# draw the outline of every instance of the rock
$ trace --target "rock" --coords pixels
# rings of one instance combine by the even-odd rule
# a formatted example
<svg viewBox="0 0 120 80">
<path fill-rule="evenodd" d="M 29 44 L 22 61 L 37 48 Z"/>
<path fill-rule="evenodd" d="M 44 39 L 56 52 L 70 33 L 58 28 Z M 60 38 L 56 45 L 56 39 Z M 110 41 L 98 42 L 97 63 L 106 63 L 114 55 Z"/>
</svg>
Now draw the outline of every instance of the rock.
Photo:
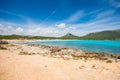
<svg viewBox="0 0 120 80">
<path fill-rule="evenodd" d="M 120 56 L 118 56 L 117 59 L 120 59 Z"/>
<path fill-rule="evenodd" d="M 68 60 L 69 60 L 74 58 L 70 55 L 63 55 L 63 59 Z"/>
<path fill-rule="evenodd" d="M 61 58 L 61 56 L 59 55 L 54 55 L 51 57 L 56 58 Z"/>
<path fill-rule="evenodd" d="M 8 44 L 8 42 L 6 41 L 0 40 L 0 44 Z"/>
</svg>

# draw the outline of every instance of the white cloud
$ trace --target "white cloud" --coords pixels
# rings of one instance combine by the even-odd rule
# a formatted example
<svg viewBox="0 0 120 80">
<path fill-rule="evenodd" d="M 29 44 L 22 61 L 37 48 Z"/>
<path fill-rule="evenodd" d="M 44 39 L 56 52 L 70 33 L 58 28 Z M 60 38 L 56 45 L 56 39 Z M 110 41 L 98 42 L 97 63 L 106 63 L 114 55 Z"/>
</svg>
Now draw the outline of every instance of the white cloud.
<svg viewBox="0 0 120 80">
<path fill-rule="evenodd" d="M 16 27 L 16 24 L 15 25 L 8 25 L 7 23 L 6 24 L 2 24 L 0 25 L 0 34 L 10 35 L 10 34 L 23 34 L 23 28 L 20 27 Z M 16 27 L 16 28 L 15 27 Z"/>
<path fill-rule="evenodd" d="M 61 23 L 56 26 L 59 28 L 66 28 L 66 24 L 65 23 Z"/>
<path fill-rule="evenodd" d="M 58 11 L 56 10 L 55 10 L 51 12 L 51 14 L 46 17 L 41 23 L 41 24 L 45 22 L 51 17 L 54 15 L 56 15 L 54 14 Z"/>
<path fill-rule="evenodd" d="M 116 29 L 120 28 L 120 24 L 119 20 L 117 21 L 115 20 L 119 18 L 115 16 L 116 15 L 110 16 L 110 15 L 114 14 L 114 10 L 106 10 L 108 11 L 102 10 L 102 11 L 104 12 L 100 12 L 101 10 L 96 10 L 98 11 L 94 11 L 89 13 L 84 13 L 84 14 L 83 16 L 83 12 L 79 11 L 74 14 L 71 16 L 66 20 L 62 21 L 64 23 L 56 22 L 58 23 L 54 23 L 50 25 L 42 23 L 38 24 L 38 23 L 31 22 L 24 24 L 20 24 L 8 22 L 0 21 L 0 34 L 15 34 L 30 35 L 47 36 L 61 36 L 66 34 L 67 33 L 72 33 L 76 35 L 81 36 L 87 34 L 91 32 L 101 31 L 103 30 Z M 85 23 L 83 23 L 75 24 L 69 22 L 73 22 L 77 21 L 83 17 L 88 16 L 94 16 L 92 15 L 97 15 L 97 18 L 96 16 L 87 22 Z M 68 23 L 66 22 L 67 20 L 68 22 Z M 115 17 L 117 18 L 114 18 Z M 20 27 L 17 27 L 18 26 Z"/>
<path fill-rule="evenodd" d="M 52 27 L 46 26 L 48 27 L 44 26 L 39 26 L 39 25 L 33 28 L 30 28 L 26 30 L 26 34 L 29 35 L 33 35 L 46 36 L 56 36 L 57 34 L 55 33 L 59 30 L 55 28 L 57 27 L 53 26 Z"/>
<path fill-rule="evenodd" d="M 0 12 L 8 14 L 14 16 L 18 17 L 24 20 L 29 23 L 33 21 L 28 17 L 20 14 L 17 14 L 13 12 L 8 11 L 1 9 L 0 8 Z"/>
<path fill-rule="evenodd" d="M 110 4 L 115 7 L 118 8 L 120 8 L 120 1 L 118 0 L 119 1 L 115 0 L 109 0 Z"/>
<path fill-rule="evenodd" d="M 96 19 L 99 19 L 112 16 L 114 14 L 115 10 L 106 10 L 108 11 L 104 11 L 97 14 Z"/>
<path fill-rule="evenodd" d="M 71 23 L 69 22 L 74 22 L 78 20 L 83 17 L 84 13 L 83 11 L 78 11 L 73 14 L 67 19 L 64 21 Z"/>
<path fill-rule="evenodd" d="M 15 32 L 19 33 L 23 32 L 23 28 L 19 27 L 17 28 L 16 28 Z"/>
<path fill-rule="evenodd" d="M 0 26 L 0 32 L 2 32 L 3 27 L 1 23 Z"/>
<path fill-rule="evenodd" d="M 35 23 L 32 25 L 26 24 L 20 27 L 16 27 L 15 29 L 15 26 L 17 26 L 16 23 L 14 27 L 13 23 L 14 24 L 13 22 L 12 26 L 7 24 L 7 26 L 4 22 L 4 24 L 1 24 L 0 29 L 0 34 L 17 34 L 26 35 L 30 35 L 45 36 L 61 36 L 66 34 L 67 33 L 72 33 L 76 35 L 81 36 L 89 33 L 92 32 L 100 31 L 105 30 L 114 29 L 118 29 L 120 24 L 120 22 L 116 22 L 106 23 L 112 19 L 108 18 L 109 19 L 103 19 L 91 22 L 76 24 L 68 24 L 67 23 L 67 28 L 65 23 L 62 23 L 58 24 L 57 28 L 55 24 L 50 26 L 51 25 L 47 26 L 49 25 L 43 25 L 35 24 Z"/>
</svg>

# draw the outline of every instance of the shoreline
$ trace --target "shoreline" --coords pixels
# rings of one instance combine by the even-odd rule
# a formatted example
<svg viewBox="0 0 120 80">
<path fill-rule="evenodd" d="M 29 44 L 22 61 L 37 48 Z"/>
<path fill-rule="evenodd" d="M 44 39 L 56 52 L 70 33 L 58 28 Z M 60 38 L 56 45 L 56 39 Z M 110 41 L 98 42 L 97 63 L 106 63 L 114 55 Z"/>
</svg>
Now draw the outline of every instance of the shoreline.
<svg viewBox="0 0 120 80">
<path fill-rule="evenodd" d="M 63 41 L 69 41 L 80 40 L 82 39 L 3 39 L 0 41 L 6 41 L 10 43 L 13 42 L 29 42 L 42 41 L 60 41 L 58 40 Z M 96 40 L 99 41 L 120 41 L 120 40 Z M 93 40 L 88 40 L 91 41 L 95 41 Z M 83 40 L 84 40 L 84 39 L 83 38 Z"/>
<path fill-rule="evenodd" d="M 81 59 L 85 60 L 90 59 L 96 59 L 105 61 L 109 60 L 117 62 L 120 62 L 120 54 L 111 54 L 100 52 L 92 52 L 84 50 L 69 48 L 63 48 L 56 46 L 41 45 L 39 44 L 19 44 L 13 43 L 15 44 L 8 44 L 7 46 L 3 45 L 3 48 L 4 46 L 7 50 L 11 51 L 15 52 L 14 51 L 18 53 L 20 55 L 40 55 L 54 57 L 70 59 L 77 60 Z"/>
<path fill-rule="evenodd" d="M 47 39 L 47 40 L 5 40 L 11 44 L 27 44 L 28 41 L 28 44 L 29 44 L 29 42 L 46 42 L 49 41 L 49 42 L 52 42 L 52 41 L 76 41 L 76 40 L 60 40 L 60 39 L 53 39 L 53 40 L 49 40 Z M 116 55 L 119 55 L 120 53 L 111 52 L 111 53 L 110 52 L 104 52 L 104 51 L 93 51 L 93 50 L 84 50 L 84 49 L 74 48 L 74 47 L 72 49 L 78 49 L 78 50 L 83 50 L 83 51 L 91 52 L 91 53 L 105 53 L 105 54 L 116 54 Z M 62 46 L 55 46 L 55 45 L 46 45 L 46 46 L 55 46 L 55 47 L 60 47 L 60 48 L 70 48 L 66 46 L 66 47 L 62 47 Z M 114 40 L 97 40 L 97 41 L 114 41 Z M 94 40 L 88 40 L 88 41 L 94 41 Z M 39 45 L 42 45 L 42 44 L 39 44 Z M 77 40 L 78 42 L 79 40 Z M 80 40 L 81 42 L 82 40 Z M 84 41 L 84 40 L 83 40 Z M 95 40 L 96 41 L 96 40 Z M 118 40 L 119 41 L 119 40 Z"/>
</svg>

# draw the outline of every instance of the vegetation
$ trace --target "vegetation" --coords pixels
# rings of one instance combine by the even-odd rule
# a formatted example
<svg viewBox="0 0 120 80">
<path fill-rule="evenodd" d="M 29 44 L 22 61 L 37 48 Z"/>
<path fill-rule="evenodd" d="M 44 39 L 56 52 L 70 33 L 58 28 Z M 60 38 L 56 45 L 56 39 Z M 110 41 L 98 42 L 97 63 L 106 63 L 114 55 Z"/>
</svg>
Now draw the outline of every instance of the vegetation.
<svg viewBox="0 0 120 80">
<path fill-rule="evenodd" d="M 6 48 L 2 46 L 0 46 L 0 50 L 6 50 Z"/>
<path fill-rule="evenodd" d="M 106 31 L 91 33 L 89 34 L 81 37 L 73 35 L 74 34 L 69 33 L 61 37 L 52 37 L 38 36 L 30 36 L 16 35 L 0 35 L 0 39 L 76 39 L 89 40 L 120 40 L 120 29 L 118 30 Z"/>
<path fill-rule="evenodd" d="M 55 37 L 50 37 L 38 36 L 28 36 L 18 35 L 12 34 L 14 35 L 0 35 L 0 39 L 55 39 Z"/>
<path fill-rule="evenodd" d="M 120 30 L 114 30 L 112 31 L 105 31 L 93 33 L 91 33 L 85 36 L 81 37 L 83 39 L 89 39 L 102 40 L 120 40 Z"/>
<path fill-rule="evenodd" d="M 112 60 L 107 60 L 106 63 L 112 63 Z"/>
<path fill-rule="evenodd" d="M 67 34 L 61 37 L 58 38 L 60 39 L 79 39 L 79 37 L 74 35 L 70 33 L 67 33 Z"/>
<path fill-rule="evenodd" d="M 25 52 L 20 52 L 19 55 L 31 55 L 29 53 Z"/>
</svg>

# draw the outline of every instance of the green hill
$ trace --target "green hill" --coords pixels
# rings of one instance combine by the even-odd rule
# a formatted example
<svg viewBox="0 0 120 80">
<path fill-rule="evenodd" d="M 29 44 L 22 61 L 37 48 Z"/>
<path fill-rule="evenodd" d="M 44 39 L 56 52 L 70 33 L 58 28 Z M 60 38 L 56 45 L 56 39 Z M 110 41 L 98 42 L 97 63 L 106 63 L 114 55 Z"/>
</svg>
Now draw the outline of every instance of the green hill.
<svg viewBox="0 0 120 80">
<path fill-rule="evenodd" d="M 68 33 L 66 35 L 59 37 L 53 37 L 39 36 L 30 36 L 16 35 L 0 35 L 0 39 L 81 39 L 85 40 L 83 39 L 88 40 L 120 40 L 120 29 L 116 30 L 114 30 L 104 31 L 91 33 L 81 37 L 73 35 L 74 34 Z"/>
<path fill-rule="evenodd" d="M 61 37 L 58 38 L 62 39 L 78 39 L 79 37 L 74 35 L 70 33 L 67 33 L 67 34 Z"/>
<path fill-rule="evenodd" d="M 120 40 L 120 29 L 118 30 L 105 31 L 99 32 L 91 33 L 85 36 L 81 37 L 83 39 L 93 39 L 100 40 L 98 39 L 102 40 L 100 39 L 105 40 Z"/>
<path fill-rule="evenodd" d="M 0 35 L 0 39 L 55 39 L 55 37 L 51 37 L 41 36 L 30 36 L 18 35 Z"/>
</svg>

